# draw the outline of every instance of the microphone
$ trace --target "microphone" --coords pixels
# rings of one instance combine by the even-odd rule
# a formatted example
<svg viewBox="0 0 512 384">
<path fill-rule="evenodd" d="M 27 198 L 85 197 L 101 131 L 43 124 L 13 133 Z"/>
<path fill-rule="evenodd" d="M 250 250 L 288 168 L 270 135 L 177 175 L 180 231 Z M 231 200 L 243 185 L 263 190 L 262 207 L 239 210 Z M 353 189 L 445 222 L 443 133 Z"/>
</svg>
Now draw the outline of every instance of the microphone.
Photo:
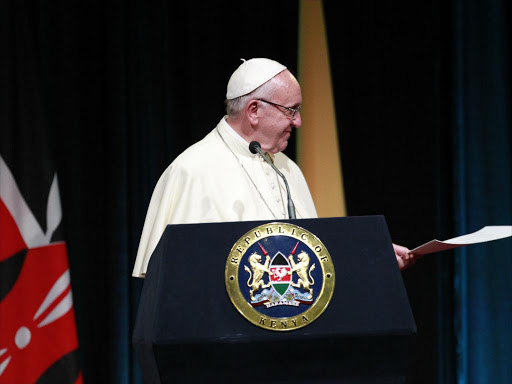
<svg viewBox="0 0 512 384">
<path fill-rule="evenodd" d="M 260 143 L 256 141 L 252 141 L 249 145 L 250 152 L 254 154 L 259 153 L 263 158 L 276 172 L 283 180 L 286 188 L 288 201 L 288 211 L 289 219 L 296 219 L 296 214 L 294 204 L 291 198 L 289 187 L 287 181 L 285 177 L 277 168 L 264 152 L 262 151 Z"/>
</svg>

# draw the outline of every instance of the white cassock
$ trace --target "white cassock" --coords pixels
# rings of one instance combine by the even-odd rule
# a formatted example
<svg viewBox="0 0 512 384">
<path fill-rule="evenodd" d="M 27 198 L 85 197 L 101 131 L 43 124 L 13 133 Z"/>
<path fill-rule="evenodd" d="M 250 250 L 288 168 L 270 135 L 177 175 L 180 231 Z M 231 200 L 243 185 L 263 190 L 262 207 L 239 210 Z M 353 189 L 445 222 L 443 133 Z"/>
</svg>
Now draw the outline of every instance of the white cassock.
<svg viewBox="0 0 512 384">
<path fill-rule="evenodd" d="M 151 256 L 168 224 L 174 224 L 285 219 L 288 217 L 286 189 L 283 182 L 274 170 L 265 162 L 261 156 L 252 154 L 248 148 L 249 144 L 231 128 L 224 117 L 215 128 L 202 140 L 188 148 L 172 162 L 159 179 L 152 196 L 145 221 L 133 273 L 134 277 L 144 277 Z M 286 176 L 298 218 L 316 218 L 317 215 L 311 195 L 303 175 L 298 166 L 283 153 L 278 153 L 273 156 L 274 165 Z"/>
</svg>

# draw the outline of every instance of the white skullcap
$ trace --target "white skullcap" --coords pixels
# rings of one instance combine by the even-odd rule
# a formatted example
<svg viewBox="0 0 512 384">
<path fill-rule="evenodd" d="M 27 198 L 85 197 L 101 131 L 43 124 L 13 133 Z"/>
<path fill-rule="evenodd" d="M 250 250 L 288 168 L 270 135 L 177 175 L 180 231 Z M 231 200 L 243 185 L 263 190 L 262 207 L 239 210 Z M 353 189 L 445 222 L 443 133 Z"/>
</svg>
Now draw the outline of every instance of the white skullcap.
<svg viewBox="0 0 512 384">
<path fill-rule="evenodd" d="M 247 94 L 251 92 L 287 68 L 276 61 L 264 58 L 255 58 L 245 61 L 243 58 L 243 63 L 233 72 L 227 86 L 227 90 L 226 99 L 230 100 Z"/>
</svg>

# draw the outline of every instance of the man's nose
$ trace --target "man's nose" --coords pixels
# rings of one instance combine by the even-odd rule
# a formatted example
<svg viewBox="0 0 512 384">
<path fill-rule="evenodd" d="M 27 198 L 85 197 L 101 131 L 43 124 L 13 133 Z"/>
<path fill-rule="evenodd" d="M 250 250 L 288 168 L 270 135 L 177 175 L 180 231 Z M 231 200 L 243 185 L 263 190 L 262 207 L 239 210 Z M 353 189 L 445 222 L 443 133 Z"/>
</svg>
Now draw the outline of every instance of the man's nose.
<svg viewBox="0 0 512 384">
<path fill-rule="evenodd" d="M 301 116 L 301 114 L 299 110 L 296 115 L 293 117 L 291 121 L 294 127 L 297 128 L 301 127 L 302 123 Z"/>
</svg>

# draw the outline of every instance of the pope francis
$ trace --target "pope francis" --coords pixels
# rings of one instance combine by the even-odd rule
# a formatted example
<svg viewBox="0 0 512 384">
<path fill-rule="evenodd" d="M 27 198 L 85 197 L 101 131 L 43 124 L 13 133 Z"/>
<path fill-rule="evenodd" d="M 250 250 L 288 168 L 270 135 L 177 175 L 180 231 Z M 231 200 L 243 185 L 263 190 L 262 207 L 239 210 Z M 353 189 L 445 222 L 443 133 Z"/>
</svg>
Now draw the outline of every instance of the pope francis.
<svg viewBox="0 0 512 384">
<path fill-rule="evenodd" d="M 256 141 L 260 143 L 262 150 L 268 154 L 273 164 L 287 179 L 291 196 L 295 205 L 297 218 L 313 218 L 317 216 L 312 198 L 303 175 L 297 165 L 283 153 L 293 129 L 301 126 L 300 110 L 302 101 L 300 84 L 287 68 L 278 62 L 263 57 L 245 61 L 234 71 L 227 85 L 226 104 L 227 114 L 206 137 L 186 150 L 174 160 L 161 176 L 152 195 L 145 221 L 133 273 L 134 277 L 144 277 L 151 256 L 167 224 L 288 219 L 286 186 L 273 168 L 258 154 L 253 154 L 249 149 L 249 143 Z M 413 261 L 405 247 L 394 245 L 398 264 L 402 269 Z"/>
</svg>

